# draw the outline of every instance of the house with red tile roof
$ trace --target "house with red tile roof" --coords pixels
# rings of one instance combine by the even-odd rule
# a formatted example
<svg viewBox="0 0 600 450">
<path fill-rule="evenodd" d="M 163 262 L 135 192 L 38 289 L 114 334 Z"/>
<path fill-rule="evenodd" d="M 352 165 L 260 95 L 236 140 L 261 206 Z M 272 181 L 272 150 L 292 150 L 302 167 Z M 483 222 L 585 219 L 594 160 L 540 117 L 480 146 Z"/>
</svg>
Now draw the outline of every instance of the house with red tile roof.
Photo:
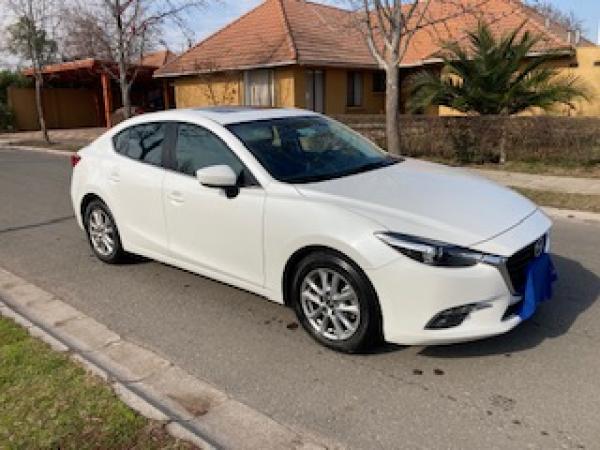
<svg viewBox="0 0 600 450">
<path fill-rule="evenodd" d="M 357 113 L 384 113 L 385 78 L 372 56 L 362 34 L 357 27 L 359 13 L 306 0 L 267 0 L 157 70 L 153 76 L 166 80 L 175 90 L 176 107 L 219 105 L 244 105 L 301 107 L 333 115 Z M 594 85 L 600 95 L 600 49 L 574 31 L 569 31 L 526 6 L 519 0 L 489 0 L 467 13 L 456 8 L 456 2 L 433 0 L 426 21 L 433 23 L 416 33 L 400 65 L 403 81 L 417 70 L 440 70 L 440 54 L 442 43 L 448 40 L 464 41 L 467 31 L 476 27 L 479 20 L 486 20 L 497 34 L 505 33 L 523 24 L 525 29 L 542 36 L 535 52 L 552 52 L 561 58 L 555 63 L 566 71 L 574 72 Z M 578 113 L 600 114 L 600 102 L 590 107 L 582 104 Z M 459 0 L 464 3 L 481 4 L 481 0 Z M 434 113 L 448 113 L 437 109 Z"/>
</svg>

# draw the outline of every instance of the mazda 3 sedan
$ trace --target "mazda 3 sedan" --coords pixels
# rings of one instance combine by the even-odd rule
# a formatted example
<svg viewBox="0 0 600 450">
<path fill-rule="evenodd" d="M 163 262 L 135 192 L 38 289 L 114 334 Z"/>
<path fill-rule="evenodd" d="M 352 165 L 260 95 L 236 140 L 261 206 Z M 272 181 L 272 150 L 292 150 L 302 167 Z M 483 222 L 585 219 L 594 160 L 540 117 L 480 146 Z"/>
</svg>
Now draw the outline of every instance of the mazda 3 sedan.
<svg viewBox="0 0 600 450">
<path fill-rule="evenodd" d="M 242 288 L 293 308 L 306 331 L 320 343 L 340 351 L 357 352 L 383 340 L 400 344 L 443 344 L 478 339 L 507 332 L 532 315 L 539 303 L 549 298 L 555 274 L 549 254 L 551 220 L 531 202 L 509 189 L 460 170 L 407 158 L 393 157 L 339 122 L 312 112 L 293 109 L 216 108 L 169 111 L 139 116 L 119 124 L 73 156 L 72 200 L 76 216 L 97 258 L 107 263 L 117 263 L 130 254 L 137 254 Z"/>
</svg>

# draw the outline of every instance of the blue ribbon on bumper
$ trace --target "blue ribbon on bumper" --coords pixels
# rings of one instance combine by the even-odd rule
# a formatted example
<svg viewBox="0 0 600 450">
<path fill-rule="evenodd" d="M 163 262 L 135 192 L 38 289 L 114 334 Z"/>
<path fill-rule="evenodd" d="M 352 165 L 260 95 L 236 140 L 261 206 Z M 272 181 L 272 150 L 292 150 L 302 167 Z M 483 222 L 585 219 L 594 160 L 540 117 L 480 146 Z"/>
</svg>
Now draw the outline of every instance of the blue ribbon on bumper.
<svg viewBox="0 0 600 450">
<path fill-rule="evenodd" d="M 524 320 L 529 319 L 535 312 L 539 304 L 552 298 L 552 288 L 553 284 L 557 279 L 557 273 L 550 257 L 549 253 L 544 253 L 536 258 L 529 264 L 522 305 L 518 315 Z"/>
</svg>

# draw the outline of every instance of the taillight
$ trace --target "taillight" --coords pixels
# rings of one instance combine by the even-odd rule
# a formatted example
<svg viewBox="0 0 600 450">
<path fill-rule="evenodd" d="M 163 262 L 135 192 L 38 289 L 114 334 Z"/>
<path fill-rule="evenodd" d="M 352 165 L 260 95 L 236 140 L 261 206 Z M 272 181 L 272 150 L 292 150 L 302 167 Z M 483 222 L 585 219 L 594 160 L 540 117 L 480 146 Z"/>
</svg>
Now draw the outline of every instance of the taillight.
<svg viewBox="0 0 600 450">
<path fill-rule="evenodd" d="M 71 165 L 73 168 L 80 162 L 81 158 L 82 157 L 78 154 L 74 154 L 70 156 Z"/>
</svg>

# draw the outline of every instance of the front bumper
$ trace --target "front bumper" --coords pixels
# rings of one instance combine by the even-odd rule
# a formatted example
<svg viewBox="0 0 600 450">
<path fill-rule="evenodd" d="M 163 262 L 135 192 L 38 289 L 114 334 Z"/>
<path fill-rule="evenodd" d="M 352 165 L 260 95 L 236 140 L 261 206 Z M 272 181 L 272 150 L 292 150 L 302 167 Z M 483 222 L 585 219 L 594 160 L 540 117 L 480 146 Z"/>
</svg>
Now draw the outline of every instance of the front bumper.
<svg viewBox="0 0 600 450">
<path fill-rule="evenodd" d="M 383 320 L 383 328 L 385 340 L 396 344 L 413 345 L 448 344 L 484 338 L 504 333 L 521 323 L 521 318 L 515 315 L 502 320 L 509 306 L 522 299 L 511 294 L 506 283 L 499 270 L 495 267 L 483 264 L 468 268 L 454 269 L 417 265 L 411 261 L 399 260 L 382 268 L 367 271 L 367 276 L 371 279 L 379 297 Z M 470 313 L 460 326 L 444 329 L 425 329 L 431 319 L 442 311 L 450 308 L 462 306 L 468 304 L 482 304 L 483 307 Z"/>
<path fill-rule="evenodd" d="M 422 264 L 401 256 L 389 264 L 366 272 L 378 294 L 382 313 L 384 337 L 386 341 L 406 345 L 427 345 L 455 343 L 480 339 L 506 333 L 521 323 L 522 319 L 517 314 L 507 314 L 508 308 L 523 299 L 513 292 L 504 272 L 495 266 L 481 263 L 471 267 L 460 268 L 434 267 Z M 479 247 L 486 248 L 513 248 L 504 252 L 504 256 L 508 256 L 547 233 L 551 223 L 542 213 L 538 212 L 506 233 L 512 238 L 502 235 Z M 451 328 L 437 329 L 428 329 L 427 324 L 442 311 L 471 304 L 481 306 L 468 315 L 460 325 Z"/>
</svg>

